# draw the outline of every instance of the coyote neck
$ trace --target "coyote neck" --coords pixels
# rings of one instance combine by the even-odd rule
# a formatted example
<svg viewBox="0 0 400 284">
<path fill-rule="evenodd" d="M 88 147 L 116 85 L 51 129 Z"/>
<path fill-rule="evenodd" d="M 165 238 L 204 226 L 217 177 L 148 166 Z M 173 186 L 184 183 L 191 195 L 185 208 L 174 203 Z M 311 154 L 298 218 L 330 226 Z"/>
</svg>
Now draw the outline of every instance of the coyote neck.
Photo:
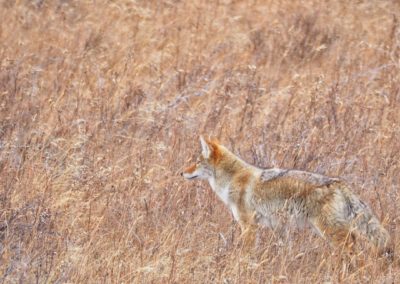
<svg viewBox="0 0 400 284">
<path fill-rule="evenodd" d="M 237 177 L 243 175 L 249 176 L 253 176 L 261 170 L 245 162 L 233 154 L 228 152 L 229 153 L 224 153 L 224 159 L 221 160 L 219 165 L 215 169 L 213 175 L 209 180 L 210 186 L 219 196 L 222 191 L 228 190 L 229 191 L 232 186 L 232 181 Z"/>
</svg>

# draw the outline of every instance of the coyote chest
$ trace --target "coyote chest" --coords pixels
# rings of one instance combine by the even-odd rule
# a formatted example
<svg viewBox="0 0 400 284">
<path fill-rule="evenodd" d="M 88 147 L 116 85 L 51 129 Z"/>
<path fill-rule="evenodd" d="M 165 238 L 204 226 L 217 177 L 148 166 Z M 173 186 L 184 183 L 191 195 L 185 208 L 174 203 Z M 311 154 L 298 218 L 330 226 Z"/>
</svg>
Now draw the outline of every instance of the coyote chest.
<svg viewBox="0 0 400 284">
<path fill-rule="evenodd" d="M 224 186 L 217 186 L 216 182 L 214 178 L 212 178 L 208 180 L 212 189 L 217 195 L 231 211 L 236 221 L 240 220 L 239 219 L 239 213 L 237 204 L 233 201 L 230 195 L 231 186 L 229 184 Z"/>
</svg>

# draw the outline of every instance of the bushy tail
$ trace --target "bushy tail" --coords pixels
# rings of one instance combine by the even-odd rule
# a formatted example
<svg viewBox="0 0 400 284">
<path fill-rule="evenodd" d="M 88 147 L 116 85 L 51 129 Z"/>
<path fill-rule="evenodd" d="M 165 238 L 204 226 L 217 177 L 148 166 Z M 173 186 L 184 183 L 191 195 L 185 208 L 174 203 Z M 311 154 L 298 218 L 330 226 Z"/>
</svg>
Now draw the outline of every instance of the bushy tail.
<svg viewBox="0 0 400 284">
<path fill-rule="evenodd" d="M 388 246 L 390 242 L 390 238 L 389 234 L 385 228 L 381 224 L 378 219 L 374 216 L 370 208 L 366 208 L 368 209 L 362 212 L 358 212 L 356 219 L 356 225 L 357 229 L 373 243 L 377 248 L 383 249 Z"/>
<path fill-rule="evenodd" d="M 390 236 L 388 232 L 382 225 L 369 207 L 356 196 L 348 191 L 347 201 L 349 214 L 352 218 L 352 222 L 356 230 L 368 239 L 377 248 L 378 248 L 381 253 L 393 255 L 393 248 L 391 242 Z"/>
</svg>

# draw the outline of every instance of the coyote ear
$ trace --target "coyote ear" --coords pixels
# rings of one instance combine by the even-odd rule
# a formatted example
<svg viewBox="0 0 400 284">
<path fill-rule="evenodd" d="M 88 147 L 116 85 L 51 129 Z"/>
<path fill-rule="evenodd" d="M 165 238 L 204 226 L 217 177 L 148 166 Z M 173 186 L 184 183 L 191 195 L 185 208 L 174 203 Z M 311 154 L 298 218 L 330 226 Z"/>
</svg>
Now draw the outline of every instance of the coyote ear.
<svg viewBox="0 0 400 284">
<path fill-rule="evenodd" d="M 208 159 L 210 157 L 211 151 L 211 150 L 208 144 L 203 137 L 204 136 L 200 136 L 200 140 L 202 149 L 202 154 L 204 158 Z"/>
</svg>

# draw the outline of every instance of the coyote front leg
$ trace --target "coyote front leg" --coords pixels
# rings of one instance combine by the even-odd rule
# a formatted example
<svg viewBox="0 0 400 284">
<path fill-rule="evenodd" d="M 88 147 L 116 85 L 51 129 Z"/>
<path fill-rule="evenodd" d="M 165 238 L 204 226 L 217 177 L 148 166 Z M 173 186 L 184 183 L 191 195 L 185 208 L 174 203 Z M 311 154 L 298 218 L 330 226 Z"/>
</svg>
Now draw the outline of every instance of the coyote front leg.
<svg viewBox="0 0 400 284">
<path fill-rule="evenodd" d="M 246 251 L 250 251 L 254 248 L 255 244 L 256 235 L 257 229 L 258 226 L 255 223 L 254 217 L 245 216 L 241 216 L 239 221 L 241 229 L 241 237 L 243 241 L 244 249 L 245 247 Z"/>
</svg>

